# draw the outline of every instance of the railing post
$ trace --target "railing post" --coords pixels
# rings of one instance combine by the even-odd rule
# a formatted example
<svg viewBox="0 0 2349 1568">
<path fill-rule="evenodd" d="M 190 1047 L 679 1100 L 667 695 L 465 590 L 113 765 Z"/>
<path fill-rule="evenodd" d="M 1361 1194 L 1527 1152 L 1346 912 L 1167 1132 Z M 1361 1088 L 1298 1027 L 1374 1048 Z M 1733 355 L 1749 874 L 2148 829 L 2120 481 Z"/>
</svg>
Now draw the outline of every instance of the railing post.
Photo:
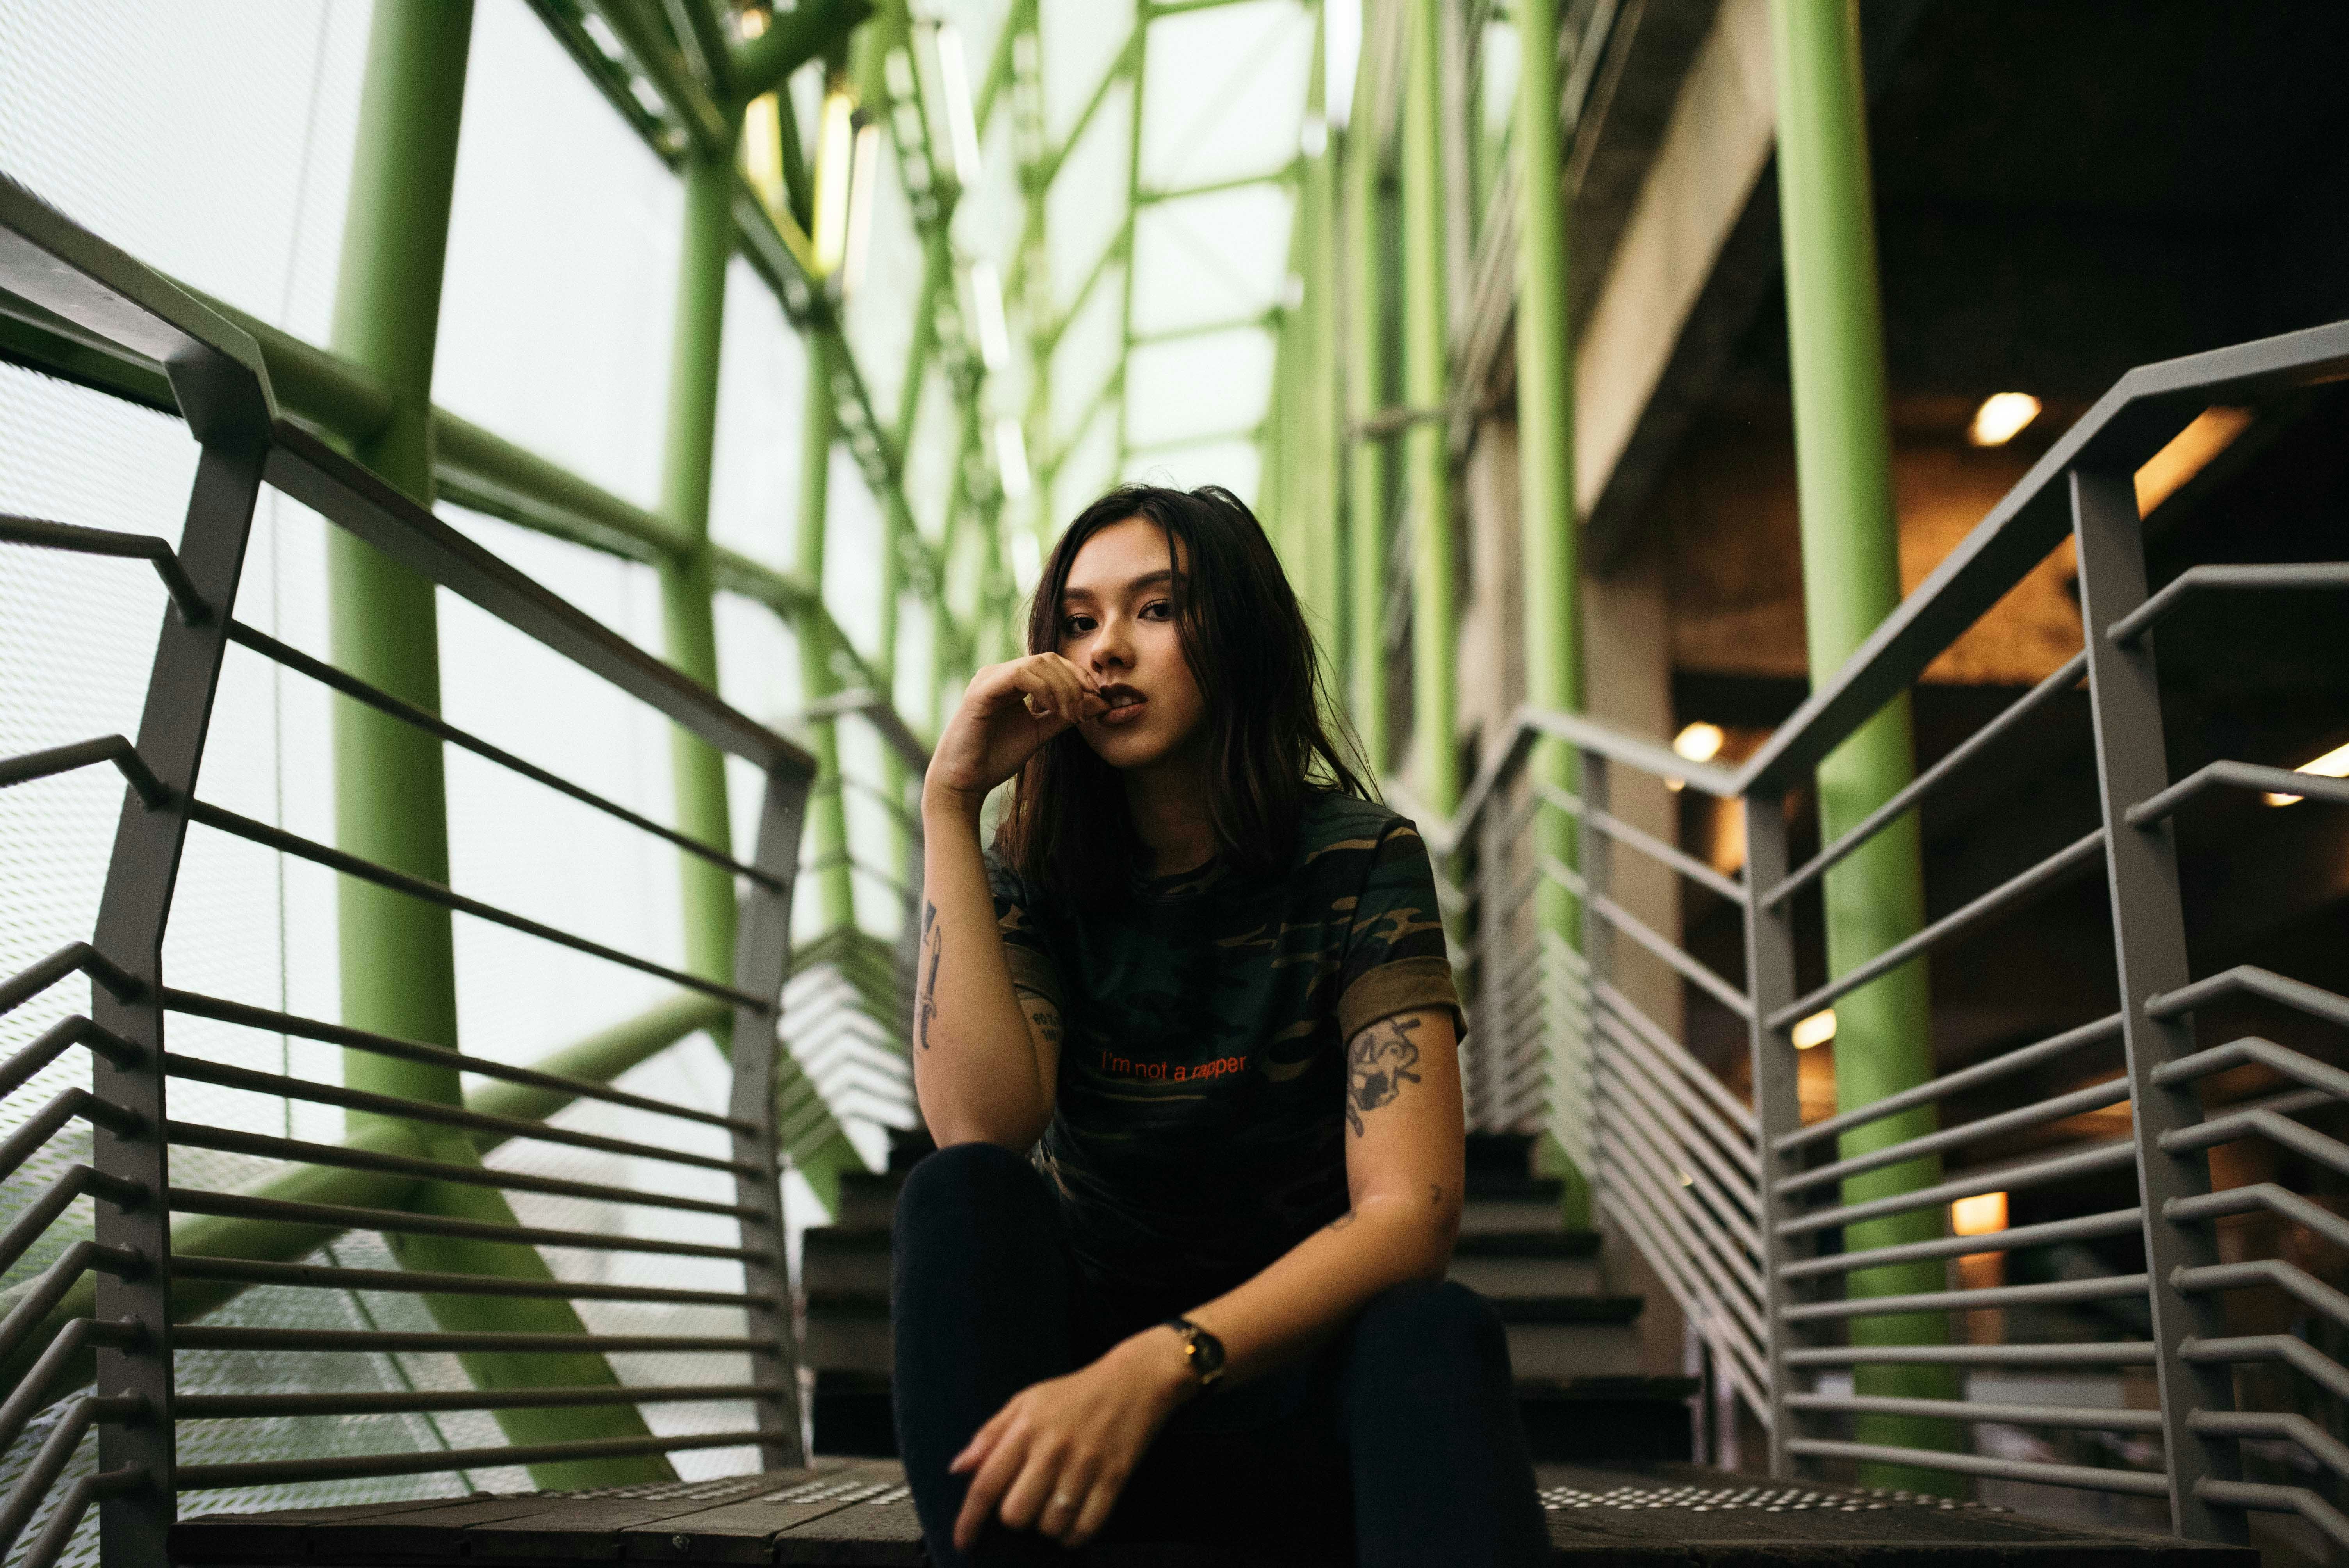
<svg viewBox="0 0 2349 1568">
<path fill-rule="evenodd" d="M 1387 727 L 1386 459 L 1383 443 L 1360 428 L 1384 405 L 1381 325 L 1384 319 L 1379 251 L 1380 154 L 1370 115 L 1355 115 L 1350 119 L 1342 146 L 1347 411 L 1352 424 L 1344 436 L 1348 454 L 1346 573 L 1349 611 L 1348 679 L 1353 726 L 1372 776 L 1383 776 L 1390 765 Z"/>
<path fill-rule="evenodd" d="M 1793 1475 L 1793 1460 L 1787 1449 L 1794 1418 L 1785 1403 L 1791 1389 L 1786 1357 L 1790 1329 L 1784 1315 L 1788 1301 L 1783 1268 L 1791 1259 L 1791 1242 L 1779 1232 L 1783 1202 L 1777 1185 L 1787 1165 L 1775 1151 L 1776 1140 L 1801 1126 L 1797 1058 L 1785 1030 L 1772 1029 L 1765 1021 L 1796 996 L 1792 900 L 1766 905 L 1763 896 L 1785 877 L 1788 868 L 1786 801 L 1778 795 L 1745 797 L 1746 883 L 1745 932 L 1748 997 L 1754 1007 L 1750 1035 L 1758 1161 L 1758 1232 L 1763 1255 L 1768 1384 L 1769 1474 L 1782 1479 Z"/>
<path fill-rule="evenodd" d="M 231 443 L 207 440 L 198 466 L 179 551 L 181 564 L 210 614 L 194 624 L 166 610 L 136 748 L 170 795 L 166 805 L 150 808 L 127 790 L 91 945 L 140 986 L 128 997 L 93 985 L 91 1019 L 143 1052 L 133 1065 L 92 1055 L 92 1088 L 98 1098 L 135 1113 L 140 1124 L 127 1132 L 93 1125 L 91 1163 L 100 1175 L 136 1183 L 146 1195 L 134 1204 L 94 1201 L 94 1240 L 101 1246 L 135 1252 L 146 1266 L 128 1276 L 100 1270 L 95 1281 L 95 1316 L 102 1322 L 137 1324 L 136 1342 L 97 1350 L 95 1392 L 99 1397 L 136 1395 L 147 1404 L 142 1419 L 99 1428 L 98 1471 L 143 1471 L 137 1487 L 99 1504 L 101 1561 L 114 1564 L 164 1563 L 175 1507 L 169 1210 L 161 947 L 266 451 L 265 432 L 251 428 Z M 206 377 L 188 377 L 180 387 L 183 400 L 194 402 Z M 191 407 L 189 423 L 201 431 L 207 421 Z"/>
<path fill-rule="evenodd" d="M 2075 470 L 2069 474 L 2111 903 L 2124 1047 L 2129 1080 L 2159 1393 L 2175 1531 L 2192 1539 L 2244 1542 L 2248 1521 L 2240 1511 L 2214 1509 L 2197 1493 L 2200 1481 L 2240 1479 L 2232 1439 L 2189 1431 L 2190 1413 L 2233 1409 L 2232 1368 L 2226 1363 L 2186 1363 L 2179 1349 L 2190 1338 L 2225 1336 L 2222 1303 L 2215 1294 L 2184 1295 L 2172 1283 L 2176 1271 L 2219 1262 L 2212 1228 L 2170 1222 L 2166 1206 L 2209 1191 L 2207 1154 L 2199 1150 L 2172 1153 L 2160 1148 L 2161 1136 L 2201 1120 L 2199 1090 L 2192 1080 L 2164 1087 L 2153 1076 L 2158 1067 L 2195 1050 L 2192 1014 L 2149 1017 L 2147 999 L 2185 985 L 2190 978 L 2171 819 L 2139 828 L 2127 823 L 2127 810 L 2169 785 L 2152 635 L 2116 646 L 2106 630 L 2143 603 L 2147 595 L 2142 536 L 2132 474 Z"/>
<path fill-rule="evenodd" d="M 1585 817 L 1578 826 L 1580 872 L 1586 894 L 1580 904 L 1580 949 L 1587 963 L 1586 1044 L 1589 1089 L 1590 1162 L 1586 1171 L 1591 1222 L 1597 1226 L 1606 1202 L 1609 1173 L 1615 1158 L 1608 1135 L 1600 1058 L 1611 1049 L 1604 1031 L 1597 1026 L 1598 1015 L 1609 1006 L 1599 994 L 1615 980 L 1613 930 L 1589 905 L 1610 892 L 1613 850 L 1609 837 L 1592 823 L 1591 817 L 1609 810 L 1611 765 L 1607 758 L 1587 748 L 1576 748 Z"/>
<path fill-rule="evenodd" d="M 797 1468 L 807 1461 L 798 1377 L 798 1354 L 786 1250 L 779 1140 L 778 1068 L 782 1048 L 775 1015 L 738 1004 L 733 1016 L 730 1116 L 758 1127 L 756 1134 L 737 1130 L 732 1138 L 732 1159 L 756 1167 L 757 1174 L 737 1174 L 736 1202 L 757 1214 L 741 1222 L 741 1247 L 757 1256 L 744 1260 L 744 1291 L 755 1300 L 746 1312 L 749 1336 L 771 1346 L 750 1354 L 752 1379 L 764 1392 L 757 1401 L 761 1428 L 788 1432 L 788 1439 L 761 1443 L 761 1462 L 764 1469 Z M 770 775 L 766 782 L 753 864 L 780 886 L 749 885 L 739 926 L 734 974 L 736 989 L 763 998 L 779 998 L 788 970 L 792 904 L 809 780 Z"/>
</svg>

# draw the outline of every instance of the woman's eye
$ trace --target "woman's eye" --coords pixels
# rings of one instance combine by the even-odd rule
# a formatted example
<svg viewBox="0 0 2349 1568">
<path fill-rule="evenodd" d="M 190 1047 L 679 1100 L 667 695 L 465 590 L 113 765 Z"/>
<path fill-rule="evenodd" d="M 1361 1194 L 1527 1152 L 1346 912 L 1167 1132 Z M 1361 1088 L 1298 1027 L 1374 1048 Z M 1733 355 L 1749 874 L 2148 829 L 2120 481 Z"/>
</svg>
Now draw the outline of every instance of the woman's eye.
<svg viewBox="0 0 2349 1568">
<path fill-rule="evenodd" d="M 1065 618 L 1062 624 L 1063 634 L 1069 635 L 1079 635 L 1089 632 L 1094 628 L 1094 624 L 1091 617 L 1078 615 Z"/>
<path fill-rule="evenodd" d="M 1144 605 L 1141 613 L 1142 617 L 1154 619 L 1165 619 L 1170 617 L 1172 613 L 1171 603 L 1164 601 L 1154 601 Z"/>
</svg>

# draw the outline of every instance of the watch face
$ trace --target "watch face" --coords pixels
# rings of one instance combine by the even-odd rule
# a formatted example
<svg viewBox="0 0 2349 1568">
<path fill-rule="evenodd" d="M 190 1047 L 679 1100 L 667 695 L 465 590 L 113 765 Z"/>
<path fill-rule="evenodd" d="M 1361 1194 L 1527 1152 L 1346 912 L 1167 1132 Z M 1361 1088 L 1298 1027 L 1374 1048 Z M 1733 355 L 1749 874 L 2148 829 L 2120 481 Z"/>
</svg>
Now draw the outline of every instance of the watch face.
<svg viewBox="0 0 2349 1568">
<path fill-rule="evenodd" d="M 1202 1381 L 1209 1380 L 1220 1375 L 1224 1368 L 1226 1357 L 1224 1348 L 1215 1335 L 1203 1330 L 1195 1330 L 1191 1342 L 1192 1359 Z"/>
</svg>

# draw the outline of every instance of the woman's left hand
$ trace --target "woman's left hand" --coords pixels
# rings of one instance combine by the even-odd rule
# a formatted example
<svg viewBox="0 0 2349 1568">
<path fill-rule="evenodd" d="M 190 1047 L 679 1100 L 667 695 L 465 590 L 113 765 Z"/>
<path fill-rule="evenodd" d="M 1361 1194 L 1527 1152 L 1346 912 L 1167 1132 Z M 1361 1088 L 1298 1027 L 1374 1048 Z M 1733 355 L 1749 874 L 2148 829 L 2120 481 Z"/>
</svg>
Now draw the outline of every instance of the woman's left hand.
<svg viewBox="0 0 2349 1568">
<path fill-rule="evenodd" d="M 1116 1502 L 1127 1478 L 1161 1427 L 1192 1390 L 1180 1338 L 1162 1327 L 1131 1336 L 1083 1369 L 1024 1388 L 987 1422 L 948 1468 L 950 1474 L 976 1472 L 954 1530 L 956 1544 L 969 1552 L 992 1511 L 1011 1529 L 1034 1529 L 1071 1548 L 1083 1545 L 1100 1530 Z"/>
</svg>

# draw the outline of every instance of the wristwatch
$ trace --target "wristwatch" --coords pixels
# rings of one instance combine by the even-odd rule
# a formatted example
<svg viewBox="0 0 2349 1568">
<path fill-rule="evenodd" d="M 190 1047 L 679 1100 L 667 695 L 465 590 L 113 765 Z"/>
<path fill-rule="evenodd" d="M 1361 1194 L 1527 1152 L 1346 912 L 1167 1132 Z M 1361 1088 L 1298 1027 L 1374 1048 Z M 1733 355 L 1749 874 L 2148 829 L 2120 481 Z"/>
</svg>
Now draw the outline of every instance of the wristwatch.
<svg viewBox="0 0 2349 1568">
<path fill-rule="evenodd" d="M 1226 1365 L 1226 1352 L 1218 1337 L 1211 1332 L 1180 1315 L 1166 1320 L 1164 1325 L 1182 1336 L 1185 1343 L 1185 1366 L 1196 1387 L 1204 1391 L 1211 1387 L 1222 1377 Z"/>
</svg>

